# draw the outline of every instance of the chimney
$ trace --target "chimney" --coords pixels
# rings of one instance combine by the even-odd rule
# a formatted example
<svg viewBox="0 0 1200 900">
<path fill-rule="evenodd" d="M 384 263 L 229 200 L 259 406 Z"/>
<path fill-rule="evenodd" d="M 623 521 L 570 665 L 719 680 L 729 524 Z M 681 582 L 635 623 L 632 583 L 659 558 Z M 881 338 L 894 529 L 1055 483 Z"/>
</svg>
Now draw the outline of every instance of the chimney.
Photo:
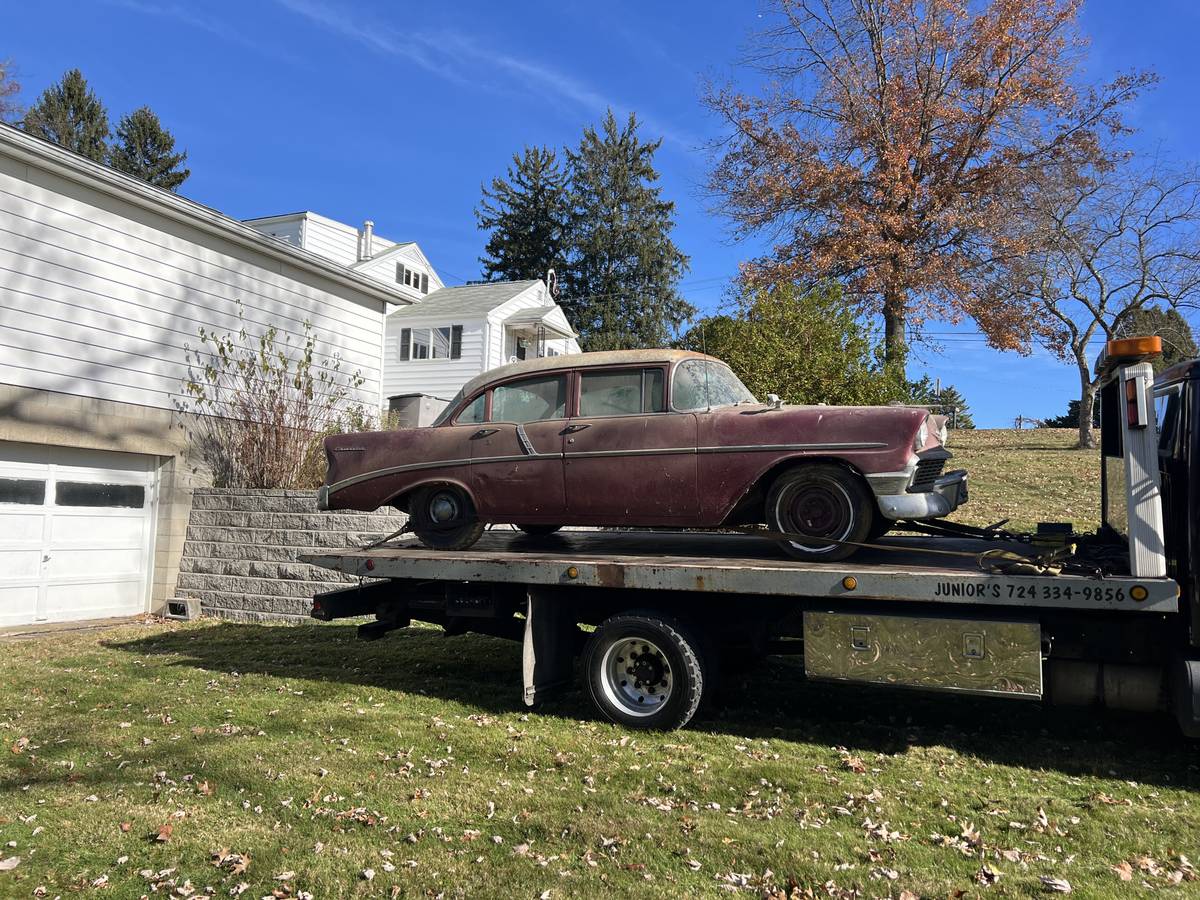
<svg viewBox="0 0 1200 900">
<path fill-rule="evenodd" d="M 373 254 L 372 250 L 373 240 L 373 230 L 374 224 L 372 220 L 366 220 L 360 233 L 359 242 L 359 261 L 370 259 Z"/>
</svg>

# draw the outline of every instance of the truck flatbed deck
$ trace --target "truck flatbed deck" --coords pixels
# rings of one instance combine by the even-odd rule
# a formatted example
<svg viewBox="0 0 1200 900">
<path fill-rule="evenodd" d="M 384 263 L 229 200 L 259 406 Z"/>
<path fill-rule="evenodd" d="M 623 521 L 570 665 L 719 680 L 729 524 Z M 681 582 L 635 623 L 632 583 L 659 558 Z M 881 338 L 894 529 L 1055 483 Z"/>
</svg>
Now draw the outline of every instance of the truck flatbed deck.
<svg viewBox="0 0 1200 900">
<path fill-rule="evenodd" d="M 772 540 L 751 535 L 652 531 L 614 532 L 567 530 L 537 540 L 513 531 L 492 530 L 469 550 L 451 552 L 428 549 L 413 540 L 396 541 L 371 549 L 341 549 L 302 555 L 303 561 L 358 577 L 432 581 L 449 581 L 706 593 L 957 604 L 1171 613 L 1178 610 L 1178 584 L 1169 578 L 1155 578 L 993 574 L 980 569 L 977 556 L 986 550 L 1007 549 L 1029 555 L 1029 545 L 956 538 L 888 537 L 877 542 L 883 549 L 862 549 L 850 561 L 815 563 L 786 558 Z"/>
</svg>

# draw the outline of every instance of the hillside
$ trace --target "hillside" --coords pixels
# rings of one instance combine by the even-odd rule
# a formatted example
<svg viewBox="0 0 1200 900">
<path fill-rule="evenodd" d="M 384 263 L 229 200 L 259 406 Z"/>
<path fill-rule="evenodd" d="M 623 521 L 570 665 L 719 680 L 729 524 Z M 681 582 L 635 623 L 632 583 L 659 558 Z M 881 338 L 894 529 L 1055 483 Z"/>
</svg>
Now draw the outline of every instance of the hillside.
<svg viewBox="0 0 1200 900">
<path fill-rule="evenodd" d="M 955 521 L 984 526 L 1008 518 L 1011 529 L 1033 529 L 1039 521 L 1073 522 L 1078 530 L 1091 530 L 1098 526 L 1100 504 L 1099 451 L 1073 449 L 1077 435 L 1072 429 L 1036 429 L 1028 430 L 997 429 L 951 432 L 948 446 L 955 456 L 949 467 L 966 469 L 969 474 L 970 500 L 951 517 Z"/>
</svg>

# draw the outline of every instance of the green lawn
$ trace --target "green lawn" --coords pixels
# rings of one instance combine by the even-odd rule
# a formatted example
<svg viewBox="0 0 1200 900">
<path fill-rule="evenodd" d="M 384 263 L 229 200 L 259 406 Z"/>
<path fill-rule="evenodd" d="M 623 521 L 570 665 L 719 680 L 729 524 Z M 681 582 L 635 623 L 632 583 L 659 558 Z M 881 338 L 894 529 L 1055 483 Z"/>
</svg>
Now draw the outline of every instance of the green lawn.
<svg viewBox="0 0 1200 900">
<path fill-rule="evenodd" d="M 757 895 L 797 884 L 823 897 L 1023 896 L 1043 890 L 1041 876 L 1068 880 L 1080 897 L 1119 897 L 1144 881 L 1157 888 L 1192 876 L 1179 855 L 1200 857 L 1199 757 L 1166 719 L 1042 711 L 1034 705 L 801 684 L 796 662 L 774 661 L 726 689 L 723 705 L 676 734 L 641 734 L 596 721 L 577 692 L 532 715 L 519 706 L 519 647 L 498 640 L 415 629 L 366 645 L 355 640 L 353 625 L 274 626 L 205 622 L 185 626 L 156 624 L 1 645 L 0 854 L 21 862 L 0 874 L 0 896 L 162 896 L 181 889 L 227 896 L 246 883 L 245 897 L 280 896 L 725 896 L 731 887 Z M 1200 883 L 1184 880 L 1172 893 L 1195 893 Z"/>
<path fill-rule="evenodd" d="M 1115 897 L 1161 889 L 1171 896 L 1200 896 L 1189 858 L 1200 859 L 1200 752 L 1180 738 L 1169 718 L 1039 708 L 1036 704 L 804 684 L 798 660 L 779 659 L 726 684 L 722 701 L 682 732 L 644 735 L 594 720 L 585 698 L 576 691 L 531 715 L 520 706 L 520 647 L 480 636 L 445 638 L 433 628 L 411 629 L 365 645 L 348 625 L 247 625 L 208 621 L 187 625 L 156 623 L 0 645 L 0 897 L 181 897 L 208 891 L 219 897 L 661 897 L 753 895 L 776 897 L 1019 897 L 1050 892 L 1042 877 L 1069 882 L 1076 897 Z M 1069 436 L 1056 432 L 958 434 L 951 445 L 974 477 L 967 521 L 1065 519 L 1094 524 L 1095 456 L 1068 450 Z"/>
</svg>

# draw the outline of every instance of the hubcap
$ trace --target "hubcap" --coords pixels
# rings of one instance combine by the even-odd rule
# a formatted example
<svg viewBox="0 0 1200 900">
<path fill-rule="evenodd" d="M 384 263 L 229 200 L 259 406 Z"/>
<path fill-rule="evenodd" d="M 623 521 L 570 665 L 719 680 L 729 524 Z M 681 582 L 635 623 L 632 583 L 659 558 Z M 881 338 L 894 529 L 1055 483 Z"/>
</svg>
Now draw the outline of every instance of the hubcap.
<svg viewBox="0 0 1200 900">
<path fill-rule="evenodd" d="M 437 524 L 446 524 L 454 522 L 461 518 L 461 507 L 457 496 L 449 491 L 441 491 L 433 495 L 428 504 L 430 520 Z"/>
<path fill-rule="evenodd" d="M 777 519 L 785 531 L 841 541 L 848 537 L 853 527 L 853 504 L 845 488 L 836 482 L 823 480 L 800 484 L 783 493 L 779 498 L 777 506 Z M 811 542 L 791 542 L 793 546 L 801 547 L 811 553 L 829 552 L 837 548 L 838 544 L 818 540 Z"/>
<path fill-rule="evenodd" d="M 674 674 L 663 651 L 653 642 L 635 638 L 624 638 L 613 643 L 606 650 L 601 662 L 601 678 L 604 693 L 608 700 L 627 714 L 635 716 L 648 716 L 653 714 L 669 700 L 675 688 Z"/>
</svg>

